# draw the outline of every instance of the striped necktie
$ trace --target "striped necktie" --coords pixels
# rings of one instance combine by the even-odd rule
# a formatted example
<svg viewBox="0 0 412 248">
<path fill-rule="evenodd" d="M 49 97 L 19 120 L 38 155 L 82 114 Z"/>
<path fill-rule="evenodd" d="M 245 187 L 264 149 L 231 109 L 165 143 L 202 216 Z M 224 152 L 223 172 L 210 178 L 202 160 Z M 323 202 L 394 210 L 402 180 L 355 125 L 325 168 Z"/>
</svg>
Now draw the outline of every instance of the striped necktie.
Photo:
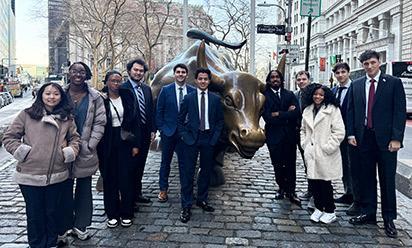
<svg viewBox="0 0 412 248">
<path fill-rule="evenodd" d="M 139 106 L 140 114 L 141 118 L 141 122 L 144 124 L 146 124 L 146 119 L 145 104 L 145 100 L 143 92 L 141 85 L 140 83 L 137 87 L 137 95 Z"/>
</svg>

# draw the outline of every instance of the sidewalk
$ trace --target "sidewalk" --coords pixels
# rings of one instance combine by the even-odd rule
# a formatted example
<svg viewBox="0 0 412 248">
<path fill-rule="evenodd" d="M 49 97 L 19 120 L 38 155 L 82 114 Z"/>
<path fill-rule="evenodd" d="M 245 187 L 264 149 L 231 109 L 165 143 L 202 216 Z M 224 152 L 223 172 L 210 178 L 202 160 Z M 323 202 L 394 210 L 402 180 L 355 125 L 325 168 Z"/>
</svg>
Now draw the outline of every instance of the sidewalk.
<svg viewBox="0 0 412 248">
<path fill-rule="evenodd" d="M 273 170 L 266 147 L 262 147 L 251 161 L 243 159 L 236 154 L 226 154 L 225 165 L 226 184 L 220 187 L 211 189 L 209 203 L 217 209 L 214 213 L 204 213 L 198 208 L 194 206 L 192 219 L 186 224 L 179 222 L 180 205 L 178 172 L 175 158 L 172 166 L 169 202 L 161 203 L 156 201 L 158 190 L 158 169 L 160 162 L 160 152 L 150 152 L 143 182 L 146 196 L 152 197 L 153 202 L 149 204 L 142 204 L 132 227 L 110 229 L 106 228 L 106 219 L 103 208 L 102 193 L 94 192 L 94 210 L 93 223 L 91 228 L 92 238 L 86 241 L 71 240 L 71 247 L 193 247 L 216 248 L 237 246 L 260 247 L 412 247 L 412 200 L 398 193 L 398 202 L 399 216 L 395 223 L 398 227 L 399 239 L 388 239 L 384 233 L 382 219 L 378 210 L 378 226 L 368 225 L 355 227 L 348 223 L 349 217 L 344 214 L 345 206 L 337 205 L 338 221 L 330 225 L 315 224 L 310 221 L 308 211 L 291 204 L 286 200 L 274 200 L 275 186 Z M 26 247 L 26 225 L 23 200 L 17 186 L 10 178 L 15 163 L 11 160 L 0 166 L 0 201 L 0 248 L 13 247 Z M 297 176 L 297 193 L 307 188 L 302 165 L 299 161 Z M 342 193 L 342 183 L 337 181 L 335 188 L 338 195 Z"/>
</svg>

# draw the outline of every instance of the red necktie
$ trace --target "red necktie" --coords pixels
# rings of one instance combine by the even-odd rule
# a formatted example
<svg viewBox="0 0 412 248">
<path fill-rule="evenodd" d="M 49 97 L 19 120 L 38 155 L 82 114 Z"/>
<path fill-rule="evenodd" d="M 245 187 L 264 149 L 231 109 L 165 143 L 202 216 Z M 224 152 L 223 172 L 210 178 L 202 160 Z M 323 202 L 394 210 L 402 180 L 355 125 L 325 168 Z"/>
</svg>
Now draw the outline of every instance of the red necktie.
<svg viewBox="0 0 412 248">
<path fill-rule="evenodd" d="M 369 90 L 368 105 L 367 122 L 367 128 L 369 128 L 369 129 L 373 128 L 373 114 L 372 112 L 374 103 L 375 93 L 375 81 L 376 80 L 372 79 L 370 80 L 370 84 L 371 82 Z"/>
</svg>

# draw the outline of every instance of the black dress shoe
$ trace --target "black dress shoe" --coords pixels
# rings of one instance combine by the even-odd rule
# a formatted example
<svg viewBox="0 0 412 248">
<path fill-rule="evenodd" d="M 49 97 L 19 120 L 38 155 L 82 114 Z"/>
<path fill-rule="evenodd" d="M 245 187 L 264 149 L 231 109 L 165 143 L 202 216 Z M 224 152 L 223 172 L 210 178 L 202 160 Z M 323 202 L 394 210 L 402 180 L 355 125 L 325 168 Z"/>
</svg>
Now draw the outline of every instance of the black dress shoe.
<svg viewBox="0 0 412 248">
<path fill-rule="evenodd" d="M 355 225 L 372 224 L 376 224 L 376 217 L 374 216 L 364 214 L 357 216 L 350 219 L 349 218 L 349 223 Z"/>
<path fill-rule="evenodd" d="M 354 203 L 353 202 L 353 196 L 349 194 L 344 194 L 338 198 L 334 199 L 335 203 L 350 204 Z"/>
<path fill-rule="evenodd" d="M 393 238 L 397 238 L 397 230 L 394 224 L 393 220 L 384 220 L 384 225 L 385 233 L 388 237 Z"/>
<path fill-rule="evenodd" d="M 346 211 L 346 214 L 350 216 L 356 216 L 361 215 L 361 206 L 360 208 L 359 204 L 353 203 L 352 204 Z"/>
<path fill-rule="evenodd" d="M 190 220 L 191 215 L 191 211 L 190 208 L 183 208 L 181 211 L 180 218 L 181 222 L 186 223 Z"/>
<path fill-rule="evenodd" d="M 275 199 L 277 200 L 284 199 L 285 193 L 284 191 L 280 189 L 280 190 L 277 191 L 274 198 Z"/>
<path fill-rule="evenodd" d="M 142 196 L 144 195 L 139 195 L 136 200 L 138 203 L 151 203 L 151 200 L 147 197 Z"/>
<path fill-rule="evenodd" d="M 289 193 L 286 195 L 287 197 L 290 201 L 290 202 L 299 206 L 301 206 L 301 200 L 297 197 L 295 193 Z"/>
<path fill-rule="evenodd" d="M 203 201 L 201 202 L 197 202 L 196 205 L 204 210 L 204 211 L 209 212 L 214 212 L 215 210 L 214 208 L 207 204 L 209 203 Z"/>
</svg>

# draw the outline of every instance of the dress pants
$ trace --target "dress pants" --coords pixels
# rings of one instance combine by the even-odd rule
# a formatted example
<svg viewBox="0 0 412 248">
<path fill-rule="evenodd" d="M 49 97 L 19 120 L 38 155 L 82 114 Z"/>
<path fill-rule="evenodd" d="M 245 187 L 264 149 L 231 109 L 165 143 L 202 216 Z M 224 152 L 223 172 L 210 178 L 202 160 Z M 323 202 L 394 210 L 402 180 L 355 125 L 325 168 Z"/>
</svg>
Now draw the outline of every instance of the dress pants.
<svg viewBox="0 0 412 248">
<path fill-rule="evenodd" d="M 127 150 L 127 147 L 124 142 L 120 138 L 120 127 L 113 127 L 112 138 L 111 142 L 112 144 L 108 161 L 105 161 L 102 175 L 103 177 L 104 201 L 105 211 L 109 220 L 110 219 L 130 218 L 130 210 L 126 209 L 124 205 L 124 201 L 127 197 L 126 195 L 131 183 L 126 178 L 129 172 L 127 166 L 127 161 L 126 156 L 130 156 L 130 154 L 122 154 L 121 150 Z"/>
<path fill-rule="evenodd" d="M 139 153 L 136 158 L 137 168 L 135 176 L 136 176 L 136 193 L 137 193 L 136 197 L 142 195 L 142 182 L 144 171 L 145 166 L 150 146 L 151 142 L 151 131 L 150 131 L 145 128 L 144 127 L 144 131 L 142 131 L 142 135 L 141 146 L 139 150 Z"/>
<path fill-rule="evenodd" d="M 320 180 L 308 179 L 312 188 L 312 192 L 314 199 L 315 207 L 321 211 L 323 211 L 327 213 L 333 213 L 335 209 L 335 207 L 333 195 L 333 187 L 331 181 L 324 180 Z"/>
<path fill-rule="evenodd" d="M 19 185 L 26 205 L 27 227 L 27 233 L 29 246 L 32 248 L 47 248 L 56 246 L 58 232 L 57 225 L 60 218 L 58 208 L 59 210 L 59 203 L 64 183 L 62 182 L 46 186 L 35 186 Z"/>
<path fill-rule="evenodd" d="M 362 210 L 364 214 L 376 216 L 377 208 L 377 189 L 376 166 L 377 164 L 381 195 L 381 200 L 382 216 L 384 220 L 391 220 L 396 219 L 397 215 L 396 204 L 396 196 L 395 179 L 397 163 L 397 152 L 389 152 L 389 150 L 381 151 L 377 145 L 375 132 L 373 130 L 365 128 L 363 140 L 359 148 L 362 179 L 361 184 L 361 188 Z"/>
<path fill-rule="evenodd" d="M 167 136 L 163 134 L 161 134 L 161 143 L 162 151 L 160 168 L 159 173 L 159 185 L 160 191 L 167 191 L 169 187 L 169 181 L 168 181 L 171 168 L 172 167 L 170 167 L 173 156 L 174 151 L 176 151 L 177 156 L 179 164 L 183 161 L 180 160 L 182 160 L 179 152 L 180 145 L 181 140 L 177 132 L 171 136 Z"/>
<path fill-rule="evenodd" d="M 198 156 L 200 153 L 200 169 L 197 181 L 197 202 L 207 202 L 208 198 L 208 192 L 211 172 L 213 168 L 214 159 L 213 159 L 214 147 L 209 144 L 210 139 L 212 134 L 208 131 L 198 131 L 198 138 L 194 145 L 188 145 L 182 142 L 182 151 L 184 151 L 183 158 L 184 162 L 183 164 L 179 163 L 179 170 L 181 186 L 181 202 L 182 208 L 191 208 L 193 201 L 193 182 Z"/>
<path fill-rule="evenodd" d="M 340 144 L 340 149 L 342 161 L 342 180 L 344 188 L 344 193 L 348 195 L 353 195 L 352 177 L 351 174 L 351 162 L 350 158 L 349 145 L 346 139 Z"/>
<path fill-rule="evenodd" d="M 349 176 L 351 181 L 352 191 L 353 200 L 355 205 L 357 206 L 361 206 L 361 182 L 363 179 L 361 175 L 361 166 L 360 164 L 361 160 L 359 152 L 359 148 L 349 145 L 348 148 L 349 155 L 350 161 L 350 165 Z"/>
<path fill-rule="evenodd" d="M 85 231 L 87 226 L 91 226 L 93 209 L 92 194 L 91 186 L 92 178 L 91 176 L 83 178 L 69 179 L 64 183 L 62 193 L 62 197 L 59 206 L 61 214 L 61 218 L 59 222 L 59 235 L 63 235 L 67 231 L 75 227 L 80 230 Z M 74 196 L 73 193 L 73 187 L 76 180 L 76 187 L 75 185 Z"/>
<path fill-rule="evenodd" d="M 274 167 L 275 177 L 276 182 L 278 185 L 280 190 L 282 190 L 287 193 L 295 193 L 296 181 L 296 144 L 289 142 L 285 140 L 285 141 L 279 143 L 275 145 L 272 144 L 268 146 L 273 167 Z"/>
</svg>

